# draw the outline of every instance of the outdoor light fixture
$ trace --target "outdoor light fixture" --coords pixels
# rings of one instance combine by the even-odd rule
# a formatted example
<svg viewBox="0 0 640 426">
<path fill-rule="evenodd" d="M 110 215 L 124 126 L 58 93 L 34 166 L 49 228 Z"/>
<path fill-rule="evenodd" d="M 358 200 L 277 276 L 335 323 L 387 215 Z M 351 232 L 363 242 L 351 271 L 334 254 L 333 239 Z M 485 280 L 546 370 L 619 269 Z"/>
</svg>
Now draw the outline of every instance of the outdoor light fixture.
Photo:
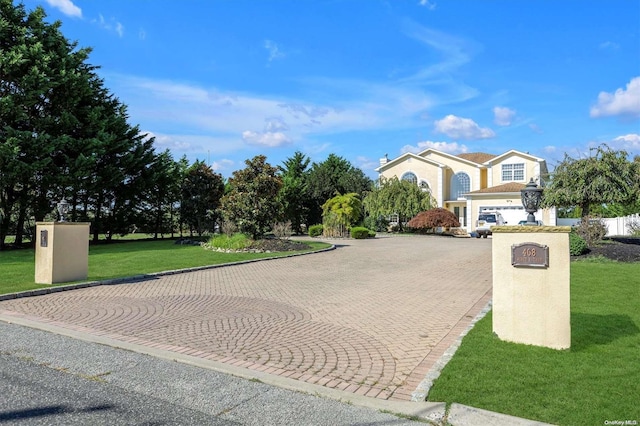
<svg viewBox="0 0 640 426">
<path fill-rule="evenodd" d="M 69 204 L 63 197 L 57 204 L 57 209 L 59 214 L 60 220 L 60 222 L 66 222 L 65 217 L 68 213 L 69 209 Z"/>
<path fill-rule="evenodd" d="M 521 195 L 522 203 L 526 212 L 528 213 L 527 221 L 527 225 L 535 225 L 536 223 L 534 213 L 538 210 L 541 203 L 543 189 L 538 187 L 532 177 L 529 183 L 521 191 Z"/>
</svg>

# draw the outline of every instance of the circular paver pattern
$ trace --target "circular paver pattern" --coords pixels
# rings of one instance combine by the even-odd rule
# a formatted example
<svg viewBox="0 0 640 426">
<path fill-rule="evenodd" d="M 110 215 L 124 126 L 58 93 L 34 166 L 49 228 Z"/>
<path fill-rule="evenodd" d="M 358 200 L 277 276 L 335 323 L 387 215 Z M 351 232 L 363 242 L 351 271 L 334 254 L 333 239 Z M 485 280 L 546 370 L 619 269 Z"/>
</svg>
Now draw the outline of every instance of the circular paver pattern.
<svg viewBox="0 0 640 426">
<path fill-rule="evenodd" d="M 491 283 L 490 240 L 413 236 L 337 241 L 337 250 L 311 255 L 244 264 L 165 276 L 134 283 L 94 287 L 0 302 L 0 312 L 50 322 L 63 327 L 107 336 L 124 341 L 161 348 L 379 398 L 407 400 L 433 364 L 468 325 L 489 299 Z"/>
</svg>

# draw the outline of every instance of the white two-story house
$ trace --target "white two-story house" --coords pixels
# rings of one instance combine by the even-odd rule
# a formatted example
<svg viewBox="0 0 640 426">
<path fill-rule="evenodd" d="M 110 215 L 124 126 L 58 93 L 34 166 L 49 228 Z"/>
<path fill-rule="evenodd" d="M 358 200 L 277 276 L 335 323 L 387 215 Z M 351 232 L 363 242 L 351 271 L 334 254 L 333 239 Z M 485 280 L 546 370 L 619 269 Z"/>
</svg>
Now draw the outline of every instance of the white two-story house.
<svg viewBox="0 0 640 426">
<path fill-rule="evenodd" d="M 453 155 L 430 148 L 417 154 L 407 153 L 391 160 L 385 157 L 380 160 L 380 165 L 376 170 L 381 177 L 388 178 L 396 177 L 412 182 L 431 193 L 439 207 L 443 207 L 451 211 L 458 217 L 462 227 L 471 232 L 475 229 L 477 217 L 481 211 L 499 211 L 509 225 L 517 225 L 519 221 L 526 220 L 527 216 L 522 205 L 520 190 L 532 179 L 539 185 L 544 186 L 544 178 L 548 172 L 545 160 L 527 153 L 512 150 L 500 155 L 481 153 L 466 153 Z M 545 225 L 556 225 L 556 209 L 541 209 L 536 214 L 536 220 L 542 220 Z"/>
</svg>

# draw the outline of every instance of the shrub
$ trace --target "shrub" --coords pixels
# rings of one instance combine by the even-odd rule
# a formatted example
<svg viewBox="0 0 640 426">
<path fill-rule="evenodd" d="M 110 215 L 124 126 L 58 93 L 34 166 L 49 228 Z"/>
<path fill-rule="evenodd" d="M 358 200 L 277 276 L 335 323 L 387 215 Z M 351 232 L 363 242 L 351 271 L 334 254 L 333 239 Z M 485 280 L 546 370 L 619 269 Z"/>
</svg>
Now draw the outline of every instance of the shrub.
<svg viewBox="0 0 640 426">
<path fill-rule="evenodd" d="M 371 216 L 367 216 L 363 222 L 364 227 L 379 232 L 387 232 L 389 225 L 389 221 L 383 216 L 378 216 L 378 218 Z"/>
<path fill-rule="evenodd" d="M 640 236 L 640 219 L 631 219 L 627 224 L 627 228 L 631 236 L 635 236 L 636 237 Z"/>
<path fill-rule="evenodd" d="M 222 222 L 221 231 L 221 233 L 225 235 L 230 237 L 237 233 L 237 227 L 235 223 L 231 221 L 226 220 Z"/>
<path fill-rule="evenodd" d="M 460 223 L 454 213 L 444 208 L 436 208 L 421 212 L 413 218 L 407 223 L 407 227 L 420 231 L 422 231 L 439 227 L 447 228 L 454 227 L 459 227 Z"/>
<path fill-rule="evenodd" d="M 275 237 L 281 239 L 289 239 L 292 234 L 291 221 L 285 222 L 277 222 L 272 225 L 272 231 Z"/>
<path fill-rule="evenodd" d="M 355 239 L 362 239 L 371 238 L 375 236 L 375 232 L 372 231 L 367 228 L 363 227 L 353 227 L 355 228 L 351 228 L 350 233 L 351 237 Z"/>
<path fill-rule="evenodd" d="M 570 255 L 575 256 L 579 256 L 583 254 L 587 251 L 587 245 L 584 239 L 573 231 L 569 233 L 570 251 Z"/>
<path fill-rule="evenodd" d="M 322 235 L 323 233 L 323 228 L 324 228 L 322 224 L 316 224 L 318 225 L 313 225 L 309 227 L 308 233 L 310 237 L 317 237 Z"/>
<path fill-rule="evenodd" d="M 208 243 L 211 247 L 232 250 L 241 250 L 247 248 L 252 244 L 252 240 L 244 234 L 237 233 L 230 236 L 225 234 L 217 235 L 211 238 Z"/>
<path fill-rule="evenodd" d="M 577 234 L 584 239 L 588 247 L 592 247 L 593 246 L 604 238 L 607 232 L 607 227 L 601 219 L 587 216 L 587 217 L 582 218 L 576 230 Z"/>
</svg>

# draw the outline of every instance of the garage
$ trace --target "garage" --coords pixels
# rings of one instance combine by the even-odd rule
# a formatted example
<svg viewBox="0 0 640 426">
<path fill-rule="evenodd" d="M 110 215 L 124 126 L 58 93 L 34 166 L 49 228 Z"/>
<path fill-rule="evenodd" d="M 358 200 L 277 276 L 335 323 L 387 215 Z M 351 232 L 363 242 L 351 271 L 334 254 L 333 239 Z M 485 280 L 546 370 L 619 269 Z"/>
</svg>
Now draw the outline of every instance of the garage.
<svg viewBox="0 0 640 426">
<path fill-rule="evenodd" d="M 524 210 L 523 206 L 519 206 L 480 206 L 479 212 L 488 211 L 495 211 L 500 213 L 506 222 L 507 225 L 516 225 L 522 220 L 527 220 L 527 214 Z M 536 213 L 536 218 L 538 216 Z"/>
</svg>

